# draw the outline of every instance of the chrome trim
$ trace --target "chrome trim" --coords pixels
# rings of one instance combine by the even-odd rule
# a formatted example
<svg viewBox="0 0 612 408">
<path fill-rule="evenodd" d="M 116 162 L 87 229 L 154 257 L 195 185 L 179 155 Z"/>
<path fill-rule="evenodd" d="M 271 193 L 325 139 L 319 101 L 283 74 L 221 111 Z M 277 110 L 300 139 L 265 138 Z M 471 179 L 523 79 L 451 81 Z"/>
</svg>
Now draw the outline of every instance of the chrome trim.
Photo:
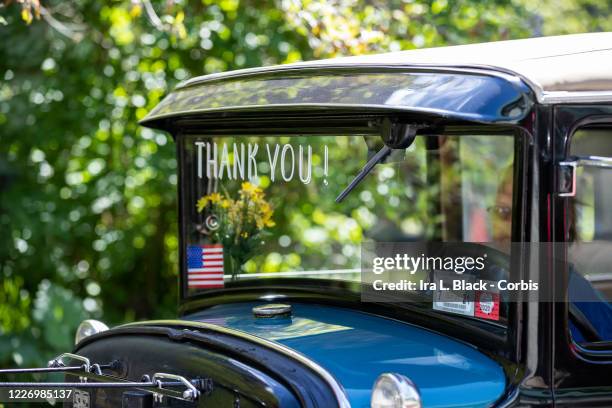
<svg viewBox="0 0 612 408">
<path fill-rule="evenodd" d="M 92 367 L 89 359 L 83 356 L 71 353 L 63 353 L 48 362 L 48 367 L 61 367 L 66 365 L 61 361 L 65 358 L 69 358 L 75 360 L 84 362 L 83 367 L 85 373 L 89 373 Z M 80 383 L 87 383 L 87 377 L 85 376 L 79 376 Z M 99 365 L 96 364 L 97 368 L 99 371 Z"/>
<path fill-rule="evenodd" d="M 576 162 L 578 166 L 591 167 L 597 167 L 601 168 L 612 169 L 612 157 L 596 156 L 580 156 L 576 158 Z"/>
<path fill-rule="evenodd" d="M 275 272 L 273 277 L 306 277 L 324 275 L 345 275 L 360 274 L 362 269 L 338 269 L 336 270 L 330 269 L 328 270 L 297 271 L 291 271 Z M 271 275 L 266 272 L 262 272 L 258 273 L 246 273 L 234 275 L 237 279 L 248 278 L 268 277 Z M 232 275 L 227 274 L 223 277 L 227 279 L 232 278 Z"/>
<path fill-rule="evenodd" d="M 198 398 L 200 393 L 194 385 L 184 377 L 179 375 L 164 373 L 155 373 L 152 377 L 151 381 L 157 384 L 158 389 L 163 389 L 163 382 L 158 379 L 166 379 L 175 380 L 181 382 L 186 388 L 182 395 L 184 399 L 190 401 L 194 401 Z"/>
<path fill-rule="evenodd" d="M 62 359 L 67 358 L 80 361 L 84 363 L 84 371 L 89 372 L 91 367 L 90 360 L 86 357 L 71 353 L 63 353 L 48 362 L 48 367 L 60 367 L 64 365 Z"/>
<path fill-rule="evenodd" d="M 538 101 L 544 104 L 559 104 L 582 103 L 612 102 L 612 91 L 608 90 L 603 91 L 556 91 L 542 92 L 538 97 Z"/>
<path fill-rule="evenodd" d="M 599 274 L 585 274 L 584 277 L 590 282 L 612 282 L 612 273 L 603 273 Z"/>
<path fill-rule="evenodd" d="M 560 197 L 575 197 L 576 193 L 576 175 L 577 161 L 567 161 L 563 162 L 559 162 L 559 167 L 570 167 L 571 169 L 571 173 L 572 183 L 571 190 L 568 192 L 559 192 L 558 195 Z"/>
<path fill-rule="evenodd" d="M 306 366 L 326 381 L 332 390 L 340 408 L 351 408 L 350 404 L 344 390 L 332 374 L 312 360 L 300 353 L 279 343 L 272 341 L 244 332 L 222 326 L 201 322 L 180 321 L 166 320 L 156 320 L 152 321 L 130 323 L 116 327 L 119 328 L 145 326 L 175 326 L 199 328 L 208 330 L 240 338 L 274 350 L 298 361 Z"/>
<path fill-rule="evenodd" d="M 268 302 L 271 302 L 279 299 L 283 299 L 287 298 L 287 296 L 282 294 L 267 294 L 259 297 L 258 299 L 261 300 Z"/>
<path fill-rule="evenodd" d="M 263 305 L 259 305 L 252 308 L 253 315 L 257 318 L 261 318 L 286 317 L 290 317 L 292 313 L 292 306 L 288 304 L 268 303 Z"/>
<path fill-rule="evenodd" d="M 579 156 L 572 158 L 575 160 L 559 162 L 560 167 L 566 166 L 571 168 L 572 186 L 569 192 L 558 193 L 558 197 L 575 197 L 577 190 L 577 174 L 576 176 L 577 167 L 592 167 L 612 170 L 612 157 L 594 156 Z"/>
</svg>

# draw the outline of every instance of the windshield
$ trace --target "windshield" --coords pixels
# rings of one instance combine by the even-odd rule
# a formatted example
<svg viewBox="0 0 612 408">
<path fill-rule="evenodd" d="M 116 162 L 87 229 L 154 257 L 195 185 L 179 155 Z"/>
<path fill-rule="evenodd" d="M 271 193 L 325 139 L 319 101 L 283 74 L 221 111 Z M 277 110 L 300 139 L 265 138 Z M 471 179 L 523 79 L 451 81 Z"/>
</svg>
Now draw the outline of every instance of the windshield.
<svg viewBox="0 0 612 408">
<path fill-rule="evenodd" d="M 340 204 L 335 199 L 367 162 L 383 145 L 380 135 L 218 136 L 186 135 L 180 141 L 182 180 L 182 228 L 185 248 L 183 268 L 188 295 L 211 289 L 231 286 L 232 282 L 273 277 L 322 279 L 359 282 L 362 245 L 367 243 L 429 241 L 460 242 L 510 242 L 514 145 L 513 135 L 449 134 L 416 137 L 414 143 L 406 149 L 394 150 L 383 163 L 377 165 Z"/>
</svg>

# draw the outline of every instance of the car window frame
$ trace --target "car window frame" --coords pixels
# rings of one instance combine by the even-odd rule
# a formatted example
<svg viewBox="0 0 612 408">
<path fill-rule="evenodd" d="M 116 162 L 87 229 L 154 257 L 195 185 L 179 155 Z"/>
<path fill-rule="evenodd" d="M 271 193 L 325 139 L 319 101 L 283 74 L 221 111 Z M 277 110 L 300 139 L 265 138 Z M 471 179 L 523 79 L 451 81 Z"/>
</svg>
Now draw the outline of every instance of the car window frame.
<svg viewBox="0 0 612 408">
<path fill-rule="evenodd" d="M 368 308 L 360 307 L 364 312 L 383 315 L 400 320 L 422 325 L 426 328 L 446 334 L 518 363 L 521 353 L 523 308 L 520 303 L 512 302 L 509 309 L 507 325 L 501 328 L 490 322 L 475 322 L 466 326 L 467 318 L 463 316 L 451 316 L 435 311 L 418 310 L 414 307 L 399 308 L 375 304 Z M 513 182 L 516 187 L 513 194 L 512 217 L 512 242 L 525 241 L 535 232 L 527 214 L 532 193 L 529 178 L 535 164 L 534 148 L 535 138 L 524 125 L 504 124 L 450 123 L 437 125 L 435 133 L 451 135 L 461 134 L 484 135 L 506 134 L 513 136 L 515 142 L 514 151 L 514 167 Z M 217 134 L 226 135 L 252 133 L 252 129 L 246 123 L 252 121 L 257 126 L 261 126 L 262 131 L 256 134 L 267 134 L 289 131 L 285 118 L 270 123 L 266 117 L 252 117 L 234 127 L 235 118 L 216 131 L 216 120 L 198 120 L 186 119 L 180 128 L 175 129 L 173 136 L 177 142 L 185 134 Z M 187 297 L 184 291 L 185 281 L 181 279 L 180 289 L 179 311 L 181 315 L 221 303 L 258 299 L 266 293 L 259 288 L 239 288 L 230 291 L 226 289 L 215 294 L 205 293 Z M 295 126 L 311 125 L 309 132 L 315 133 L 344 132 L 354 132 L 367 133 L 368 129 L 354 118 L 347 121 L 345 116 L 339 115 L 331 118 L 324 116 L 319 118 L 322 124 L 315 128 L 312 124 L 314 120 L 304 121 L 305 117 L 300 117 Z M 321 301 L 360 308 L 359 299 L 354 298 L 346 291 L 337 293 L 337 301 L 325 291 L 297 293 L 286 286 L 278 285 L 276 288 L 287 293 L 286 300 L 299 299 L 305 301 Z M 512 256 L 511 270 L 514 276 L 525 278 L 528 271 L 528 259 L 518 256 Z M 370 121 L 380 117 L 379 115 L 357 116 L 357 119 Z M 179 237 L 180 250 L 184 246 L 182 233 Z M 181 168 L 179 164 L 179 187 L 182 183 Z M 179 192 L 179 207 L 183 196 Z M 297 133 L 304 133 L 302 129 L 293 131 Z M 177 151 L 182 154 L 178 142 Z"/>
<path fill-rule="evenodd" d="M 572 335 L 569 323 L 571 318 L 568 305 L 566 305 L 564 315 L 566 330 L 565 335 L 568 340 L 568 344 L 573 352 L 587 361 L 604 361 L 612 363 L 612 340 L 607 340 L 596 342 L 576 342 Z M 574 136 L 579 132 L 594 126 L 598 128 L 610 128 L 610 140 L 612 143 L 612 114 L 608 115 L 595 115 L 587 116 L 576 122 L 568 133 L 568 137 L 566 143 L 566 154 L 564 162 L 571 162 L 580 158 L 571 154 L 572 147 L 575 142 Z M 573 225 L 567 219 L 569 213 L 569 209 L 575 197 L 571 196 L 561 195 L 564 199 L 565 214 L 563 226 L 563 236 L 564 250 L 563 259 L 569 259 L 570 229 Z M 565 262 L 565 269 L 564 274 L 566 282 L 563 289 L 565 298 L 567 295 L 569 287 L 569 263 Z M 612 168 L 608 171 L 612 172 Z"/>
</svg>

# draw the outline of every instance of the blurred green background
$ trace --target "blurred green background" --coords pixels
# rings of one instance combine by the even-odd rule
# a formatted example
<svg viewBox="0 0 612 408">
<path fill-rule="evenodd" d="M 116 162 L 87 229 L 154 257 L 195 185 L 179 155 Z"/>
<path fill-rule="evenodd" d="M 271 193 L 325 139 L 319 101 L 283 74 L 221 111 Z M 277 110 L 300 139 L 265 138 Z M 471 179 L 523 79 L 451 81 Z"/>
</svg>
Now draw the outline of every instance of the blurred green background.
<svg viewBox="0 0 612 408">
<path fill-rule="evenodd" d="M 456 44 L 612 29 L 612 0 L 556 0 L 533 3 L 525 0 L 414 0 L 398 1 L 316 0 L 88 1 L 3 0 L 0 8 L 0 367 L 39 365 L 59 353 L 71 350 L 75 328 L 83 318 L 94 317 L 113 325 L 137 319 L 173 317 L 176 313 L 177 289 L 176 165 L 173 141 L 165 134 L 141 128 L 136 123 L 180 81 L 193 76 L 226 70 L 320 58 Z"/>
</svg>

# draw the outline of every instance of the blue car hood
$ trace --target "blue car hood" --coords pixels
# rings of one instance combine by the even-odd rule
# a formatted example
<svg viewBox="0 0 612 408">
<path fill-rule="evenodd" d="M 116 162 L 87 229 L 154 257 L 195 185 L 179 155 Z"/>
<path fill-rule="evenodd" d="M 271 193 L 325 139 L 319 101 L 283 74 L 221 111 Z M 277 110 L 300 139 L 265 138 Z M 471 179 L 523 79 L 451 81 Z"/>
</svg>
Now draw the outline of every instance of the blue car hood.
<svg viewBox="0 0 612 408">
<path fill-rule="evenodd" d="M 474 348 L 452 339 L 409 324 L 353 310 L 320 305 L 293 303 L 293 319 L 285 324 L 263 324 L 255 321 L 251 308 L 262 303 L 236 303 L 216 306 L 186 317 L 185 320 L 212 323 L 242 331 L 281 343 L 305 355 L 327 369 L 343 386 L 353 408 L 370 407 L 371 390 L 374 382 L 381 373 L 392 372 L 402 374 L 410 378 L 420 390 L 424 407 L 488 407 L 503 394 L 505 387 L 505 375 L 500 365 Z"/>
</svg>

